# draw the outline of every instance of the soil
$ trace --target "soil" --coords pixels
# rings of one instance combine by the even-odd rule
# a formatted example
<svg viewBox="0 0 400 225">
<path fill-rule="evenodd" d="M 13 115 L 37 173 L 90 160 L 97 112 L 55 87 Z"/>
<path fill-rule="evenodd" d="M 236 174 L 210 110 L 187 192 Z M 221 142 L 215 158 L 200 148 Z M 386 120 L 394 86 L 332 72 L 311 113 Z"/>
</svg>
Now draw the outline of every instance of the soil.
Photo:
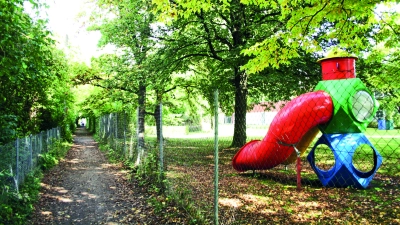
<svg viewBox="0 0 400 225">
<path fill-rule="evenodd" d="M 74 137 L 74 144 L 65 158 L 55 167 L 45 174 L 41 184 L 40 200 L 36 205 L 30 223 L 39 225 L 46 224 L 105 224 L 109 225 L 116 224 L 179 224 L 184 223 L 182 219 L 169 217 L 167 213 L 154 213 L 154 208 L 150 205 L 148 199 L 152 198 L 151 194 L 146 191 L 146 187 L 138 185 L 137 181 L 127 179 L 127 173 L 120 164 L 110 164 L 104 154 L 98 149 L 98 145 L 85 129 L 79 128 Z M 169 211 L 168 207 L 172 206 L 163 207 L 163 211 Z"/>
</svg>

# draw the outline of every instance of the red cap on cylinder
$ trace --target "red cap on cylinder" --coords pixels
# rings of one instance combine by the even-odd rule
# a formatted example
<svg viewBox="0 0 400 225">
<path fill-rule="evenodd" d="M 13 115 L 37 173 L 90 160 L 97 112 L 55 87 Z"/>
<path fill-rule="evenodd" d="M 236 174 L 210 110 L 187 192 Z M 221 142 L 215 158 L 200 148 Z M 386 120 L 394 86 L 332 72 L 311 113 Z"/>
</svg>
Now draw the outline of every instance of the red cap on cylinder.
<svg viewBox="0 0 400 225">
<path fill-rule="evenodd" d="M 317 61 L 321 63 L 322 71 L 322 80 L 328 80 L 345 79 L 356 78 L 355 71 L 355 61 L 358 57 L 335 57 L 331 58 L 324 58 Z"/>
</svg>

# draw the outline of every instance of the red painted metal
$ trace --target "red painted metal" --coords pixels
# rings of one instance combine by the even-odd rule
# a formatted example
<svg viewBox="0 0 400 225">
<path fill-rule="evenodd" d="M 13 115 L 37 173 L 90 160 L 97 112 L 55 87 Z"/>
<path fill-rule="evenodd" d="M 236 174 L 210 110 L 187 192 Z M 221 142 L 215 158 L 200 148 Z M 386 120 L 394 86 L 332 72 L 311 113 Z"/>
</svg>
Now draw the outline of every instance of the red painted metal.
<svg viewBox="0 0 400 225">
<path fill-rule="evenodd" d="M 356 78 L 355 71 L 355 63 L 356 57 L 335 57 L 333 58 L 327 58 L 319 60 L 321 64 L 322 70 L 322 79 L 324 80 L 328 80 L 345 79 Z"/>
<path fill-rule="evenodd" d="M 320 124 L 328 123 L 333 113 L 333 105 L 331 97 L 325 91 L 317 91 L 301 95 L 292 100 L 278 112 L 271 124 L 266 136 L 263 140 L 254 140 L 247 143 L 237 152 L 232 161 L 232 165 L 237 171 L 256 170 L 270 169 L 284 162 L 291 154 L 294 150 L 293 146 L 300 141 L 307 131 Z"/>
</svg>

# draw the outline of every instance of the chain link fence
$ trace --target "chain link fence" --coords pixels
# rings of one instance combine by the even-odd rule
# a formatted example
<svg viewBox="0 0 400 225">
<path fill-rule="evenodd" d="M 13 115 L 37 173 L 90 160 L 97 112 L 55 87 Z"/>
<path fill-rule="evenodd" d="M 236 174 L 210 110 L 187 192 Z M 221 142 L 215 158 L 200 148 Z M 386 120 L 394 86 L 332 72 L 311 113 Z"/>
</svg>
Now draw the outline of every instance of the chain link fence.
<svg viewBox="0 0 400 225">
<path fill-rule="evenodd" d="M 136 114 L 114 113 L 98 118 L 98 132 L 100 139 L 110 147 L 113 154 L 121 158 L 130 159 L 138 166 L 144 162 L 144 157 L 149 153 L 156 154 L 164 167 L 153 166 L 164 171 L 170 187 L 170 192 L 195 215 L 205 223 L 215 220 L 213 202 L 217 197 L 220 208 L 218 215 L 222 224 L 233 224 L 239 220 L 252 223 L 270 221 L 265 215 L 275 215 L 277 209 L 284 210 L 283 215 L 289 215 L 296 210 L 306 215 L 311 214 L 304 204 L 312 204 L 311 209 L 324 207 L 316 205 L 328 205 L 332 212 L 345 210 L 331 204 L 330 200 L 347 202 L 356 211 L 361 211 L 368 207 L 367 203 L 374 199 L 371 204 L 371 213 L 381 213 L 385 211 L 383 205 L 392 203 L 398 208 L 398 192 L 400 181 L 400 157 L 399 153 L 400 133 L 397 127 L 381 129 L 373 126 L 377 122 L 376 118 L 369 124 L 364 133 L 332 134 L 331 136 L 314 127 L 302 131 L 306 139 L 292 140 L 290 134 L 273 135 L 273 141 L 265 140 L 272 129 L 273 121 L 280 120 L 286 121 L 276 129 L 288 129 L 293 121 L 286 118 L 278 119 L 281 114 L 277 113 L 270 126 L 263 124 L 247 124 L 246 139 L 257 146 L 257 139 L 271 146 L 263 146 L 259 154 L 253 145 L 250 152 L 245 156 L 246 164 L 235 171 L 232 163 L 249 144 L 241 148 L 231 147 L 234 125 L 226 115 L 217 114 L 217 127 L 211 116 L 203 119 L 200 124 L 186 123 L 180 126 L 175 126 L 162 124 L 162 141 L 157 139 L 157 128 L 153 120 L 146 121 L 145 135 L 138 134 Z M 302 127 L 307 116 L 296 113 L 291 114 L 286 111 L 285 115 L 295 115 L 295 130 Z M 398 214 L 394 211 L 389 214 L 385 214 L 387 221 L 394 221 Z M 263 157 L 267 148 L 273 153 L 260 162 L 251 160 Z M 214 182 L 219 173 L 219 189 L 214 189 Z M 219 161 L 216 165 L 215 148 L 217 143 Z M 247 116 L 247 121 L 253 120 L 252 116 L 260 117 L 250 112 Z M 278 223 L 283 221 L 282 213 L 277 215 Z M 303 99 L 295 100 L 295 104 L 305 104 Z M 316 218 L 325 218 L 320 213 L 314 212 Z M 146 141 L 144 147 L 138 144 L 142 138 Z M 274 204 L 267 204 L 277 199 L 279 207 Z M 281 153 L 293 149 L 282 158 Z M 270 205 L 271 213 L 263 212 Z M 255 207 L 258 211 L 245 207 Z M 213 171 L 219 166 L 217 174 Z M 262 168 L 266 165 L 272 168 Z M 354 204 L 355 200 L 361 204 Z M 321 114 L 316 113 L 316 118 Z M 217 196 L 213 195 L 220 192 Z"/>
<path fill-rule="evenodd" d="M 153 167 L 164 173 L 169 185 L 169 193 L 191 213 L 193 223 L 237 224 L 300 223 L 341 223 L 345 222 L 400 223 L 400 135 L 399 122 L 393 119 L 399 116 L 399 111 L 387 112 L 392 116 L 387 118 L 380 117 L 379 99 L 354 74 L 354 68 L 343 68 L 342 61 L 331 64 L 329 69 L 323 69 L 323 80 L 312 90 L 289 101 L 277 103 L 272 109 L 262 102 L 254 105 L 252 109 L 245 109 L 245 117 L 239 119 L 237 113 L 225 116 L 217 106 L 218 100 L 216 94 L 215 105 L 204 111 L 198 111 L 196 119 L 170 113 L 171 109 L 160 105 L 160 114 L 147 117 L 143 120 L 139 120 L 139 110 L 131 113 L 115 113 L 96 118 L 89 119 L 89 129 L 97 130 L 100 139 L 111 147 L 113 152 L 125 159 L 129 158 L 137 165 L 146 162 L 144 155 L 152 154 L 158 157 L 158 161 L 151 161 Z M 234 145 L 235 135 L 244 135 L 246 142 L 239 146 Z M 245 121 L 243 130 L 236 130 L 238 121 Z"/>
<path fill-rule="evenodd" d="M 38 166 L 39 155 L 45 153 L 51 148 L 55 141 L 61 138 L 60 133 L 61 132 L 59 127 L 40 132 L 39 134 L 27 136 L 23 138 L 19 138 L 13 142 L 0 146 L 0 153 L 1 157 L 0 162 L 0 172 L 4 175 L 0 177 L 1 178 L 0 183 L 1 187 L 14 187 L 18 192 L 18 187 L 23 183 L 26 176 Z"/>
<path fill-rule="evenodd" d="M 145 119 L 145 123 L 141 125 L 138 119 L 138 109 L 134 112 L 128 113 L 113 113 L 102 116 L 98 118 L 87 118 L 87 129 L 97 133 L 99 140 L 108 147 L 108 155 L 114 158 L 125 159 L 129 159 L 132 164 L 137 167 L 145 173 L 156 170 L 156 174 L 163 174 L 168 183 L 168 192 L 171 198 L 175 198 L 183 206 L 193 214 L 197 214 L 194 220 L 211 221 L 212 215 L 203 216 L 203 211 L 213 211 L 214 187 L 213 179 L 214 171 L 215 130 L 214 116 L 209 115 L 195 123 L 189 120 L 181 120 L 181 115 L 173 115 L 169 118 L 161 115 L 163 111 L 161 109 L 159 115 L 152 115 Z M 222 141 L 218 146 L 228 146 L 228 139 Z M 192 196 L 196 196 L 204 198 L 202 201 L 193 200 Z M 158 157 L 154 162 L 150 156 Z M 144 125 L 145 129 L 139 129 Z M 208 175 L 202 178 L 202 174 Z M 157 106 L 162 108 L 162 105 Z"/>
</svg>

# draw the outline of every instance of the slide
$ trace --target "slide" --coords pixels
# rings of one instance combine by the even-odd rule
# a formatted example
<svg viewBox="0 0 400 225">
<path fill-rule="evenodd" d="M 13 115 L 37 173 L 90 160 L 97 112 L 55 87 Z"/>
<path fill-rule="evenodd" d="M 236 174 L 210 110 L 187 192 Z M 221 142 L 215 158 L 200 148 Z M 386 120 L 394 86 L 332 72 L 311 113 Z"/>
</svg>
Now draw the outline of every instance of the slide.
<svg viewBox="0 0 400 225">
<path fill-rule="evenodd" d="M 303 153 L 310 143 L 310 137 L 309 133 L 315 133 L 317 125 L 326 123 L 330 120 L 333 114 L 333 104 L 330 95 L 323 91 L 316 91 L 301 95 L 292 100 L 282 108 L 274 118 L 264 139 L 251 141 L 246 144 L 237 152 L 232 161 L 232 165 L 237 171 L 242 172 L 248 170 L 263 170 L 272 168 L 284 162 L 290 157 L 294 150 L 294 147 L 302 143 L 308 143 L 307 147 L 302 146 Z M 306 141 L 302 140 L 305 137 Z"/>
<path fill-rule="evenodd" d="M 317 126 L 313 128 L 312 128 L 308 131 L 306 133 L 301 139 L 299 143 L 296 146 L 296 147 L 301 154 L 299 155 L 303 156 L 303 155 L 310 145 L 311 143 L 320 132 L 319 128 Z M 294 150 L 292 153 L 282 164 L 287 165 L 294 163 L 297 159 L 297 154 Z"/>
</svg>

